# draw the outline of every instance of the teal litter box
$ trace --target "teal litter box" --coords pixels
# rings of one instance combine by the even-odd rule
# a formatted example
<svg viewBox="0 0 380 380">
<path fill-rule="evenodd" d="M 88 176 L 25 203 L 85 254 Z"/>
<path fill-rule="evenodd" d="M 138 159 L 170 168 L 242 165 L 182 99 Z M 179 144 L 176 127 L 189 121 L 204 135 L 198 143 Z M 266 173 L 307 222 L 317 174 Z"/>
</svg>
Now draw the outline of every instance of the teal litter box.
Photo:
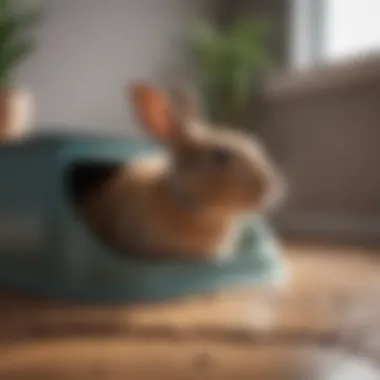
<svg viewBox="0 0 380 380">
<path fill-rule="evenodd" d="M 255 217 L 242 223 L 241 234 L 236 251 L 236 258 L 230 261 L 211 263 L 151 262 L 120 258 L 118 254 L 100 243 L 77 217 L 69 191 L 70 174 L 79 162 L 93 164 L 121 163 L 131 157 L 152 151 L 158 148 L 147 141 L 127 138 L 64 136 L 48 136 L 41 135 L 28 138 L 22 142 L 3 145 L 0 150 L 0 288 L 23 290 L 56 299 L 64 299 L 73 301 L 108 302 L 152 301 L 182 296 L 187 294 L 214 291 L 233 286 L 279 281 L 284 275 L 284 268 L 274 234 L 261 218 Z"/>
</svg>

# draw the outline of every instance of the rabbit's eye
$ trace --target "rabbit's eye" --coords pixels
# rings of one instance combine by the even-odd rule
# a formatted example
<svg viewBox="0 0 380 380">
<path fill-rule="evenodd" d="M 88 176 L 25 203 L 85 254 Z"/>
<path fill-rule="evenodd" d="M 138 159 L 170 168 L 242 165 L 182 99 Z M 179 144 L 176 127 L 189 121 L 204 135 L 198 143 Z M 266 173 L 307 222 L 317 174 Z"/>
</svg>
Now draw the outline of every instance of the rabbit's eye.
<svg viewBox="0 0 380 380">
<path fill-rule="evenodd" d="M 210 158 L 211 158 L 213 164 L 222 167 L 229 165 L 232 159 L 232 156 L 230 152 L 226 150 L 221 148 L 217 148 L 212 151 L 211 154 Z"/>
</svg>

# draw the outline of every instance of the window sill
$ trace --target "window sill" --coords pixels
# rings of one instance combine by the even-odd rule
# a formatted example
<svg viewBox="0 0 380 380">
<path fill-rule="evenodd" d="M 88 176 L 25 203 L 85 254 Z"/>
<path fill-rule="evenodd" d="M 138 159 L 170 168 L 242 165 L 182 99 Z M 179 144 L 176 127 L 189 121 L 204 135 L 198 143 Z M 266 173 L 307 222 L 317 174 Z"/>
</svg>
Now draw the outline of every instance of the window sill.
<svg viewBox="0 0 380 380">
<path fill-rule="evenodd" d="M 282 73 L 270 77 L 267 82 L 264 91 L 264 96 L 270 100 L 302 96 L 312 93 L 355 86 L 370 82 L 380 78 L 380 55 L 347 61 L 335 64 L 312 69 L 305 71 Z"/>
</svg>

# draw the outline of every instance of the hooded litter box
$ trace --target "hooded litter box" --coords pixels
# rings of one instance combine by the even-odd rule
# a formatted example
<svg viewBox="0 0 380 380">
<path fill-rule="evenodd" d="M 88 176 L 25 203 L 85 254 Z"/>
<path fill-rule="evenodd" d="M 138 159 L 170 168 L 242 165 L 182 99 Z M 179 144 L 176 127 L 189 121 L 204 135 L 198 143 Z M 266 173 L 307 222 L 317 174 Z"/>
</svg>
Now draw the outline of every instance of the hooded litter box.
<svg viewBox="0 0 380 380">
<path fill-rule="evenodd" d="M 139 154 L 144 154 L 157 148 L 146 141 L 133 139 L 117 138 L 65 136 L 34 136 L 22 142 L 0 146 L 0 288 L 5 289 L 21 289 L 56 298 L 78 301 L 98 301 L 111 302 L 156 300 L 179 296 L 195 292 L 212 291 L 234 285 L 276 281 L 283 275 L 283 268 L 274 236 L 262 220 L 255 218 L 242 224 L 241 235 L 236 249 L 237 257 L 230 261 L 211 263 L 150 262 L 122 258 L 98 241 L 78 218 L 68 189 L 74 172 L 79 163 L 102 167 L 124 161 Z"/>
</svg>

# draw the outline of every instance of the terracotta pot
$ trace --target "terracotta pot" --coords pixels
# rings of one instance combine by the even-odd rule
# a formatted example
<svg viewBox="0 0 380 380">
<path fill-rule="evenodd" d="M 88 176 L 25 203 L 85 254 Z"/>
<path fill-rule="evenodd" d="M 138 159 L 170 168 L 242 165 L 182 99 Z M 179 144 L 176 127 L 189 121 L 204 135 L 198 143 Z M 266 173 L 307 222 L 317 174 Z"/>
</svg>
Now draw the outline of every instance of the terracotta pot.
<svg viewBox="0 0 380 380">
<path fill-rule="evenodd" d="M 0 90 L 0 141 L 6 141 L 21 138 L 29 130 L 33 105 L 33 99 L 30 93 L 26 91 L 16 90 Z"/>
</svg>

